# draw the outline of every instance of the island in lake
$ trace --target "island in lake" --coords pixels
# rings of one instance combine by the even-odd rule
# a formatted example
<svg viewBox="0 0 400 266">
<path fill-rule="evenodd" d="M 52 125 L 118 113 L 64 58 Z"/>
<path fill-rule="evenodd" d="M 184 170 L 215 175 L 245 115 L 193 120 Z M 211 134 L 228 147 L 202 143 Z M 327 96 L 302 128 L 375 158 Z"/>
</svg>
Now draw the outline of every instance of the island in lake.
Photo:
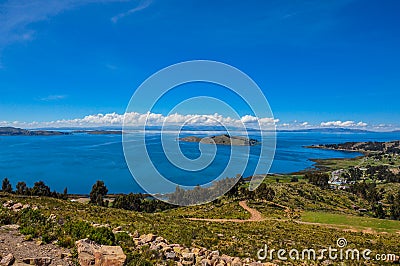
<svg viewBox="0 0 400 266">
<path fill-rule="evenodd" d="M 190 136 L 178 139 L 181 141 L 186 142 L 197 142 L 205 144 L 229 145 L 238 146 L 252 146 L 260 144 L 259 140 L 254 139 L 250 139 L 245 137 L 237 136 L 231 136 L 227 134 L 223 134 L 223 135 L 214 136 L 210 137 L 205 137 L 203 138 L 195 136 Z"/>
</svg>

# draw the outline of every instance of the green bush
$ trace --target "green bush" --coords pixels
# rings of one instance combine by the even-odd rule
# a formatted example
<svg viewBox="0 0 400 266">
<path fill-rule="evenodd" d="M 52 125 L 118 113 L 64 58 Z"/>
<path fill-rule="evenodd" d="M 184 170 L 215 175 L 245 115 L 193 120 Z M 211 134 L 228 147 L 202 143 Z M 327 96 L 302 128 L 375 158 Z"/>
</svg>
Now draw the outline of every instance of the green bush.
<svg viewBox="0 0 400 266">
<path fill-rule="evenodd" d="M 110 228 L 104 227 L 101 227 L 97 228 L 92 228 L 91 234 L 90 234 L 89 238 L 97 243 L 107 245 L 114 245 L 115 243 L 115 236 Z"/>
<path fill-rule="evenodd" d="M 15 217 L 11 211 L 7 209 L 1 208 L 0 209 L 0 225 L 6 225 L 15 223 Z"/>
</svg>

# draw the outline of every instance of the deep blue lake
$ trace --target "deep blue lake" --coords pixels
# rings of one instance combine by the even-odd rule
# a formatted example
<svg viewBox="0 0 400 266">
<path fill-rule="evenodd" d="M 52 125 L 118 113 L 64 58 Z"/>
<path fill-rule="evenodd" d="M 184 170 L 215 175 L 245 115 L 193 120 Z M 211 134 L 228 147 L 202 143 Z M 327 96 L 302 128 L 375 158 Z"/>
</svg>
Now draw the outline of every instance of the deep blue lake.
<svg viewBox="0 0 400 266">
<path fill-rule="evenodd" d="M 99 135 L 76 134 L 63 136 L 6 136 L 0 137 L 0 178 L 8 177 L 14 186 L 19 181 L 24 181 L 31 187 L 35 181 L 42 180 L 54 190 L 61 191 L 67 186 L 69 193 L 89 193 L 93 184 L 97 180 L 104 180 L 111 193 L 141 192 L 141 188 L 135 183 L 125 161 L 122 145 L 122 137 L 118 135 Z M 317 144 L 340 143 L 350 141 L 379 141 L 400 140 L 399 133 L 310 133 L 286 132 L 277 134 L 277 147 L 270 173 L 289 173 L 312 167 L 313 163 L 308 159 L 341 158 L 347 158 L 360 155 L 356 153 L 303 148 L 307 145 Z M 218 172 L 226 163 L 226 158 L 230 156 L 228 147 L 220 147 L 215 162 L 204 171 L 190 175 L 172 167 L 167 163 L 161 163 L 157 164 L 159 171 L 175 180 L 187 180 L 192 184 L 202 184 L 211 173 Z M 149 139 L 148 151 L 153 159 L 162 161 L 162 152 L 157 133 L 153 133 L 154 137 Z M 182 151 L 186 156 L 195 158 L 199 151 L 197 143 L 186 143 L 181 145 Z M 251 166 L 257 162 L 257 145 L 250 149 L 249 166 L 244 175 L 251 173 Z M 201 134 L 206 135 L 207 131 Z"/>
</svg>

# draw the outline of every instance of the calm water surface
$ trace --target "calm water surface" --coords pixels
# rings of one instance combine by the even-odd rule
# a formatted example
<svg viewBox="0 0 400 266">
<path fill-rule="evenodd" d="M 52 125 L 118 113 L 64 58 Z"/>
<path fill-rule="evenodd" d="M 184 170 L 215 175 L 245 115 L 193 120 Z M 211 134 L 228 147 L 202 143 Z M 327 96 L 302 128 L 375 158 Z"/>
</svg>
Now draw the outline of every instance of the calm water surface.
<svg viewBox="0 0 400 266">
<path fill-rule="evenodd" d="M 64 136 L 37 136 L 33 137 L 19 136 L 8 136 L 0 137 L 0 178 L 8 177 L 14 185 L 19 181 L 24 181 L 31 187 L 35 181 L 42 180 L 53 189 L 61 191 L 67 186 L 69 193 L 89 193 L 92 185 L 97 180 L 104 180 L 110 192 L 115 193 L 141 192 L 141 188 L 135 183 L 127 167 L 123 153 L 121 135 L 98 135 L 76 134 Z M 300 133 L 286 132 L 277 134 L 277 147 L 275 157 L 270 172 L 275 173 L 288 173 L 297 171 L 314 166 L 309 158 L 348 158 L 360 155 L 356 153 L 303 148 L 304 146 L 316 144 L 338 143 L 350 141 L 384 141 L 400 139 L 399 133 L 350 133 L 344 134 L 322 133 Z M 208 181 L 209 177 L 223 169 L 229 159 L 230 151 L 229 146 L 219 146 L 215 160 L 208 168 L 202 171 L 189 174 L 173 167 L 165 161 L 160 144 L 159 133 L 154 133 L 148 139 L 148 149 L 152 158 L 161 163 L 157 163 L 158 170 L 172 180 L 178 180 L 186 184 L 202 184 Z M 184 154 L 192 159 L 199 156 L 198 143 L 183 143 L 181 147 Z M 250 158 L 244 176 L 249 175 L 257 162 L 259 149 L 255 146 L 250 148 Z"/>
</svg>

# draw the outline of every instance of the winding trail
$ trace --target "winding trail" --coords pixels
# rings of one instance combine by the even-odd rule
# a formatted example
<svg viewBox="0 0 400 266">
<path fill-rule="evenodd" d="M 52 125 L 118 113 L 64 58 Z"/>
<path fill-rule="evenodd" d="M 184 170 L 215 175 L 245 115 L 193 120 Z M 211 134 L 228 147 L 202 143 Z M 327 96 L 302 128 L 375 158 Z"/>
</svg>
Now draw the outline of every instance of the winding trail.
<svg viewBox="0 0 400 266">
<path fill-rule="evenodd" d="M 233 222 L 237 223 L 250 222 L 257 222 L 264 221 L 265 219 L 259 211 L 248 206 L 246 201 L 240 201 L 239 204 L 242 208 L 249 212 L 251 216 L 250 218 L 246 220 L 238 219 L 220 219 L 200 218 L 187 218 L 190 220 L 195 221 L 199 221 L 218 222 Z"/>
<path fill-rule="evenodd" d="M 218 222 L 222 223 L 229 222 L 239 223 L 252 222 L 261 222 L 266 220 L 282 222 L 289 222 L 289 221 L 300 224 L 319 226 L 345 231 L 352 232 L 360 232 L 374 234 L 381 234 L 379 233 L 387 234 L 384 232 L 376 232 L 370 228 L 364 227 L 356 228 L 352 226 L 328 224 L 312 222 L 307 222 L 299 220 L 283 219 L 271 218 L 267 218 L 263 217 L 259 211 L 248 206 L 246 200 L 239 202 L 239 205 L 248 212 L 250 213 L 251 217 L 245 220 L 241 219 L 223 219 L 201 218 L 187 218 L 188 220 L 197 221 Z M 285 206 L 274 203 L 272 204 L 283 209 L 288 210 L 289 208 Z M 400 231 L 396 233 L 400 233 Z"/>
</svg>

